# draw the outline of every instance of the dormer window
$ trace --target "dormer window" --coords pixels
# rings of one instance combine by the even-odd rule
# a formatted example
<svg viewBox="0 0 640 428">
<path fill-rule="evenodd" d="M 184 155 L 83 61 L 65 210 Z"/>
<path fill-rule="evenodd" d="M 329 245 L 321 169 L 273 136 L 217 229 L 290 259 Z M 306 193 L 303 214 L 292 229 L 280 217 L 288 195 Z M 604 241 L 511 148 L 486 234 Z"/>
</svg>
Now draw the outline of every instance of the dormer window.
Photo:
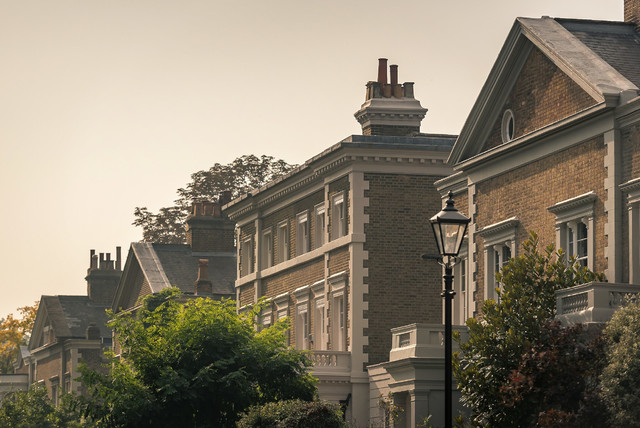
<svg viewBox="0 0 640 428">
<path fill-rule="evenodd" d="M 502 119 L 501 131 L 502 139 L 503 143 L 506 143 L 512 140 L 514 136 L 515 125 L 515 121 L 513 111 L 508 108 L 504 113 Z"/>
</svg>

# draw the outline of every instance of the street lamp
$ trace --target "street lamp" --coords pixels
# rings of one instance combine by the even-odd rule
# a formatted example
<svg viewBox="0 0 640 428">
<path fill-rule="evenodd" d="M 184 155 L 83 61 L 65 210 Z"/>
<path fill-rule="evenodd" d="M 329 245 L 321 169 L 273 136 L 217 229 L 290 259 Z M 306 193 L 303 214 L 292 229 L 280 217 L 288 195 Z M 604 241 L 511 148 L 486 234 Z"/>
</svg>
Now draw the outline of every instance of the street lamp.
<svg viewBox="0 0 640 428">
<path fill-rule="evenodd" d="M 442 256 L 444 269 L 444 289 L 441 295 L 445 300 L 445 382 L 445 428 L 452 428 L 452 301 L 455 294 L 452 288 L 453 278 L 452 268 L 459 253 L 466 230 L 470 219 L 459 212 L 454 206 L 453 194 L 450 190 L 444 209 L 430 219 L 439 252 Z"/>
</svg>

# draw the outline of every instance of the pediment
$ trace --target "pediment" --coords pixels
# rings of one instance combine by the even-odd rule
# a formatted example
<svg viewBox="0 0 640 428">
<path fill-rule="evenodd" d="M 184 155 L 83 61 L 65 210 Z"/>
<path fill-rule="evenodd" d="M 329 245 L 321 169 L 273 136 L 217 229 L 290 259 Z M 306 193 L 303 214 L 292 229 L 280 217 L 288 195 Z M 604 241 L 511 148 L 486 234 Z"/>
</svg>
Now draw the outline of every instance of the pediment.
<svg viewBox="0 0 640 428">
<path fill-rule="evenodd" d="M 515 120 L 511 141 L 516 141 L 535 131 L 543 130 L 560 121 L 567 120 L 596 105 L 607 104 L 615 105 L 621 100 L 637 95 L 638 88 L 590 49 L 569 31 L 553 18 L 544 17 L 539 19 L 518 18 L 514 24 L 449 157 L 449 163 L 456 165 L 504 144 L 503 129 L 503 118 L 507 110 L 511 111 Z"/>
</svg>

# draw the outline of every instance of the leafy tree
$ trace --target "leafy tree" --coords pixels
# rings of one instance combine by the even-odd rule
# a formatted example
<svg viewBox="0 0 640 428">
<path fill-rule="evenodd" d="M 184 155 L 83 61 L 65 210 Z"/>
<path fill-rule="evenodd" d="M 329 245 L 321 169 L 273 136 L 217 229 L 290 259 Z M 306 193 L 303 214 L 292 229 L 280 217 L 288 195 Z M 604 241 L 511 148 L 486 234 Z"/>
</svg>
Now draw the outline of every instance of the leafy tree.
<svg viewBox="0 0 640 428">
<path fill-rule="evenodd" d="M 307 402 L 299 400 L 286 400 L 288 401 L 273 402 L 260 406 L 254 406 L 249 409 L 247 413 L 243 415 L 237 425 L 238 428 L 277 428 L 281 427 L 296 428 L 346 428 L 347 424 L 343 419 L 342 413 L 338 405 L 325 402 L 317 401 Z"/>
<path fill-rule="evenodd" d="M 640 302 L 635 302 L 615 312 L 612 318 L 607 324 L 604 333 L 608 348 L 606 354 L 607 362 L 601 376 L 602 393 L 611 410 L 612 420 L 609 426 L 632 427 L 640 426 L 640 345 Z"/>
<path fill-rule="evenodd" d="M 21 315 L 21 318 L 15 318 L 12 313 L 0 321 L 0 373 L 13 373 L 13 365 L 18 355 L 20 345 L 25 345 L 28 341 L 33 325 L 37 311 L 38 305 L 36 301 L 34 305 L 17 308 Z"/>
<path fill-rule="evenodd" d="M 112 370 L 106 375 L 85 369 L 81 378 L 88 390 L 87 413 L 102 426 L 121 427 L 169 426 L 228 427 L 233 426 L 242 413 L 251 406 L 274 401 L 298 398 L 305 400 L 312 400 L 316 394 L 315 379 L 306 372 L 311 363 L 303 352 L 288 348 L 285 341 L 286 323 L 278 323 L 257 333 L 254 323 L 260 307 L 240 316 L 236 314 L 234 302 L 203 299 L 183 299 L 177 289 L 169 289 L 145 299 L 137 314 L 125 313 L 116 317 L 110 322 L 122 350 L 122 359 L 111 356 Z"/>
<path fill-rule="evenodd" d="M 522 417 L 517 406 L 511 407 L 504 406 L 505 397 L 502 387 L 509 382 L 509 375 L 518 368 L 524 354 L 543 339 L 545 321 L 553 319 L 555 312 L 555 291 L 595 280 L 603 280 L 603 276 L 592 272 L 571 260 L 567 263 L 564 251 L 555 249 L 553 243 L 540 252 L 538 237 L 532 232 L 529 239 L 523 244 L 523 254 L 508 261 L 496 277 L 502 284 L 502 289 L 498 291 L 499 301 L 489 299 L 484 302 L 481 309 L 481 318 L 468 320 L 469 340 L 460 344 L 460 353 L 454 354 L 454 371 L 463 400 L 471 409 L 473 421 L 477 426 L 506 427 L 517 427 Z"/>
<path fill-rule="evenodd" d="M 216 201 L 221 192 L 229 190 L 234 197 L 260 187 L 292 170 L 296 165 L 290 165 L 283 160 L 264 155 L 258 157 L 254 155 L 244 155 L 225 165 L 217 163 L 207 170 L 202 170 L 191 174 L 191 181 L 186 187 L 177 189 L 178 197 L 174 206 L 161 208 L 157 214 L 149 211 L 146 207 L 136 207 L 134 212 L 135 220 L 132 224 L 143 228 L 143 240 L 148 242 L 167 243 L 185 243 L 185 231 L 184 226 L 190 207 L 194 201 L 201 200 Z"/>
<path fill-rule="evenodd" d="M 27 391 L 15 391 L 6 396 L 0 408 L 0 426 L 18 428 L 78 428 L 83 427 L 88 428 L 94 425 L 82 417 L 77 397 L 71 394 L 62 395 L 60 404 L 56 407 L 48 397 L 46 388 L 42 385 L 35 384 Z"/>
<path fill-rule="evenodd" d="M 597 428 L 607 425 L 607 410 L 600 397 L 598 378 L 603 366 L 604 343 L 598 328 L 587 329 L 579 324 L 564 328 L 559 321 L 548 321 L 544 323 L 539 341 L 522 355 L 519 367 L 510 374 L 508 383 L 501 388 L 504 398 L 504 406 L 516 410 L 520 418 L 517 426 L 534 427 Z"/>
</svg>

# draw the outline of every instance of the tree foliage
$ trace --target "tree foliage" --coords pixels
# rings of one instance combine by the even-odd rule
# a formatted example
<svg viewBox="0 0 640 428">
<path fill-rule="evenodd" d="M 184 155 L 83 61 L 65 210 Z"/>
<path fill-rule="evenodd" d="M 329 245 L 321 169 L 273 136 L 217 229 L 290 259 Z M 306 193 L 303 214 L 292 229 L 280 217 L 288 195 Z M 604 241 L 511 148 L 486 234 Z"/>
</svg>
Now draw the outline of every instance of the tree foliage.
<svg viewBox="0 0 640 428">
<path fill-rule="evenodd" d="M 508 261 L 496 277 L 502 284 L 502 289 L 497 290 L 499 298 L 497 302 L 490 299 L 483 302 L 480 318 L 468 320 L 469 340 L 460 344 L 460 353 L 454 356 L 454 371 L 463 400 L 472 410 L 474 423 L 479 426 L 504 427 L 517 427 L 522 415 L 517 406 L 505 407 L 505 395 L 502 389 L 509 381 L 510 374 L 517 369 L 524 354 L 543 339 L 545 322 L 552 319 L 555 314 L 555 291 L 595 280 L 603 280 L 603 276 L 592 272 L 571 260 L 567 263 L 564 251 L 555 249 L 553 243 L 540 251 L 537 235 L 532 232 L 530 237 L 523 245 L 523 254 Z"/>
<path fill-rule="evenodd" d="M 612 420 L 610 426 L 631 427 L 640 425 L 640 302 L 634 302 L 615 312 L 612 318 L 608 323 L 604 332 L 608 347 L 606 356 L 607 361 L 601 377 L 602 394 L 611 410 Z"/>
<path fill-rule="evenodd" d="M 264 155 L 258 157 L 254 155 L 244 155 L 225 165 L 217 163 L 207 170 L 202 170 L 191 174 L 191 182 L 184 187 L 177 190 L 178 198 L 174 202 L 174 206 L 161 208 L 156 214 L 143 207 L 136 207 L 134 213 L 135 218 L 133 225 L 143 228 L 143 240 L 147 242 L 168 243 L 185 243 L 184 223 L 193 202 L 199 200 L 216 201 L 222 191 L 232 191 L 232 197 L 236 197 L 253 189 L 258 188 L 290 171 L 296 165 L 290 165 L 283 160 Z"/>
<path fill-rule="evenodd" d="M 293 428 L 346 428 L 347 426 L 343 419 L 342 413 L 338 405 L 320 401 L 307 402 L 299 400 L 285 400 L 287 401 L 273 402 L 260 406 L 253 406 L 246 412 L 237 424 L 237 428 L 278 428 L 282 427 Z"/>
<path fill-rule="evenodd" d="M 243 315 L 236 315 L 234 302 L 201 298 L 193 299 L 181 299 L 178 289 L 169 289 L 145 299 L 137 314 L 124 313 L 110 321 L 122 350 L 122 359 L 111 357 L 112 370 L 106 375 L 85 369 L 81 379 L 90 392 L 86 411 L 102 426 L 122 427 L 127 426 L 170 426 L 233 427 L 240 414 L 251 406 L 269 402 L 297 398 L 309 401 L 315 397 L 315 379 L 306 372 L 311 363 L 305 353 L 286 347 L 285 334 L 288 324 L 280 322 L 257 333 L 254 322 L 260 306 Z"/>
<path fill-rule="evenodd" d="M 587 329 L 581 325 L 563 327 L 559 321 L 544 322 L 539 341 L 523 354 L 518 368 L 509 375 L 508 383 L 501 388 L 505 407 L 516 410 L 520 418 L 516 426 L 531 427 L 599 428 L 607 425 L 607 410 L 600 397 L 598 378 L 602 369 L 604 360 L 603 356 L 605 347 L 598 328 Z"/>
<path fill-rule="evenodd" d="M 28 341 L 33 325 L 37 311 L 38 306 L 38 302 L 31 306 L 19 307 L 17 311 L 21 314 L 20 318 L 15 318 L 12 313 L 0 321 L 0 373 L 13 373 L 13 364 L 16 360 L 21 345 L 25 345 Z"/>
<path fill-rule="evenodd" d="M 78 398 L 71 394 L 65 394 L 61 396 L 60 403 L 56 406 L 48 397 L 46 388 L 42 385 L 35 384 L 27 391 L 15 391 L 5 397 L 0 408 L 0 426 L 16 428 L 78 428 L 83 427 L 88 428 L 94 425 L 83 418 L 80 409 Z"/>
</svg>

